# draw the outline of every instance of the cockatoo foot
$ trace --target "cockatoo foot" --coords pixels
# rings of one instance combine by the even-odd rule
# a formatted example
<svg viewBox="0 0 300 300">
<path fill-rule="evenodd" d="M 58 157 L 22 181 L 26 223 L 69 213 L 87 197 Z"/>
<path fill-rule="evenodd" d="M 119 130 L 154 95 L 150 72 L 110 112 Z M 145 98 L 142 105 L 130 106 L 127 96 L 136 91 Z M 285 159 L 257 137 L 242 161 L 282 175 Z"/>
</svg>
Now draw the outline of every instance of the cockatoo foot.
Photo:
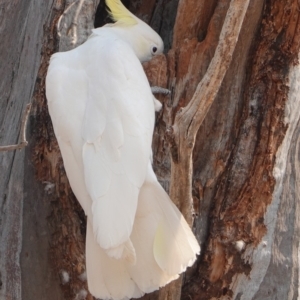
<svg viewBox="0 0 300 300">
<path fill-rule="evenodd" d="M 152 86 L 154 87 L 151 87 L 151 90 L 153 94 L 159 94 L 170 95 L 171 93 L 171 91 L 167 89 L 160 87 L 156 86 Z"/>
<path fill-rule="evenodd" d="M 158 112 L 162 109 L 162 103 L 154 97 L 154 99 L 153 97 L 154 103 L 155 111 Z"/>
</svg>

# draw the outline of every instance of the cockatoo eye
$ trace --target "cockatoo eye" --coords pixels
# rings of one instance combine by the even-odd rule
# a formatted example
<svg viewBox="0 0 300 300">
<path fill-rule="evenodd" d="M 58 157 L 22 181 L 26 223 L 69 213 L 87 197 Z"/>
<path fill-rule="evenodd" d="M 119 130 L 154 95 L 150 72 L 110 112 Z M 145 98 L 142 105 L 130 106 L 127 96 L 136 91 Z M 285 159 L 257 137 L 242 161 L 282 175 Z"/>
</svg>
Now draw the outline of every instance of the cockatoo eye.
<svg viewBox="0 0 300 300">
<path fill-rule="evenodd" d="M 153 48 L 152 46 L 152 54 L 155 54 L 157 52 L 158 48 L 154 46 Z"/>
</svg>

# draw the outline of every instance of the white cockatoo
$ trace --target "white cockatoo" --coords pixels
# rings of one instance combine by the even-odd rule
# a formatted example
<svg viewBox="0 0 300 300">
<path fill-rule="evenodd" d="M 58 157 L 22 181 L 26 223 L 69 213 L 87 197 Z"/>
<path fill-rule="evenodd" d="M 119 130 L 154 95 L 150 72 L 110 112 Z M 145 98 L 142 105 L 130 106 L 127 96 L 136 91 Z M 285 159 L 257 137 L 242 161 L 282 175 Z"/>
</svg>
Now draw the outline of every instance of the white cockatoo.
<svg viewBox="0 0 300 300">
<path fill-rule="evenodd" d="M 142 67 L 141 62 L 150 60 L 153 56 L 163 51 L 163 42 L 157 33 L 127 10 L 119 0 L 105 0 L 112 17 L 117 22 L 94 30 L 92 34 L 84 44 L 68 52 L 54 54 L 51 59 L 46 80 L 46 92 L 49 110 L 67 174 L 71 187 L 87 216 L 86 251 L 86 263 L 88 287 L 93 296 L 103 299 L 121 299 L 136 298 L 158 289 L 176 278 L 193 264 L 200 249 L 197 241 L 182 215 L 157 180 L 151 165 L 151 147 L 155 116 L 155 108 L 160 106 L 151 91 L 147 78 Z"/>
</svg>

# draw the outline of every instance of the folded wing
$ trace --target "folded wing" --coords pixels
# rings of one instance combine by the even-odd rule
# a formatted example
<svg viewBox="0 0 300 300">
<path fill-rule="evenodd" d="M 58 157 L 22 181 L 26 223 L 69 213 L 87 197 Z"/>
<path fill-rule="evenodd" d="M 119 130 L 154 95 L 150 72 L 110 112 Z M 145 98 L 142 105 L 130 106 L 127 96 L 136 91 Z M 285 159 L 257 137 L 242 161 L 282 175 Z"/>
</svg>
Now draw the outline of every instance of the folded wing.
<svg viewBox="0 0 300 300">
<path fill-rule="evenodd" d="M 102 30 L 101 37 L 95 32 L 85 44 L 69 52 L 67 58 L 64 53 L 56 55 L 50 65 L 47 81 L 47 96 L 49 103 L 49 109 L 61 149 L 71 147 L 73 154 L 73 159 L 63 159 L 67 169 L 74 170 L 71 164 L 75 161 L 79 165 L 79 169 L 84 175 L 84 181 L 87 192 L 92 201 L 90 210 L 87 201 L 79 199 L 87 214 L 93 226 L 94 234 L 99 245 L 115 258 L 125 255 L 131 232 L 136 211 L 139 191 L 145 179 L 148 162 L 150 158 L 151 144 L 154 121 L 154 109 L 153 98 L 148 81 L 140 63 L 131 49 L 123 42 L 109 35 Z M 77 189 L 78 176 L 74 174 L 68 174 L 73 191 Z"/>
</svg>

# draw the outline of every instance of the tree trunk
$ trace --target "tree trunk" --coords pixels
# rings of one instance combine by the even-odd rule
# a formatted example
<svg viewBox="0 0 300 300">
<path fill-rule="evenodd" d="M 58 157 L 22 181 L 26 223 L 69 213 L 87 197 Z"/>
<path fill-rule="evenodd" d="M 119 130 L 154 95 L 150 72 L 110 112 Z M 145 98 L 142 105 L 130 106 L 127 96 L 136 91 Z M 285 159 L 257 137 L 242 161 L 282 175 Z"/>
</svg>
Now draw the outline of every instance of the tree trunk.
<svg viewBox="0 0 300 300">
<path fill-rule="evenodd" d="M 221 33 L 230 5 L 236 0 L 221 0 L 201 1 L 173 0 L 147 1 L 129 0 L 124 2 L 134 14 L 142 18 L 161 34 L 165 43 L 165 54 L 146 64 L 145 69 L 151 84 L 169 88 L 172 92 L 171 96 L 160 96 L 164 106 L 158 116 L 153 140 L 154 168 L 160 181 L 190 222 L 202 248 L 198 261 L 182 278 L 183 289 L 181 283 L 143 297 L 150 300 L 181 299 L 201 300 L 224 299 L 254 300 L 295 299 L 299 298 L 299 187 L 300 81 L 300 68 L 298 62 L 300 43 L 300 13 L 297 0 L 250 0 L 233 55 L 222 83 L 191 147 L 186 143 L 187 152 L 177 149 L 183 145 L 176 138 L 176 116 L 190 103 L 202 79 L 209 74 L 209 66 L 217 54 L 218 43 L 225 41 L 225 47 L 233 40 L 222 40 Z M 24 150 L 0 153 L 1 176 L 0 181 L 0 300 L 38 299 L 49 300 L 93 299 L 87 291 L 85 275 L 84 241 L 85 237 L 85 217 L 69 186 L 48 114 L 44 92 L 44 82 L 50 55 L 57 51 L 65 51 L 83 42 L 89 34 L 96 13 L 95 25 L 102 25 L 107 19 L 103 2 L 95 0 L 85 0 L 79 15 L 77 28 L 70 27 L 80 1 L 76 2 L 59 21 L 60 17 L 73 1 L 57 0 L 43 2 L 35 0 L 4 0 L 0 5 L 0 66 L 0 125 L 0 146 L 17 143 L 23 112 L 27 103 L 33 102 L 27 136 L 30 145 Z M 227 61 L 223 62 L 212 74 L 217 74 Z M 180 184 L 183 188 L 179 194 L 174 191 Z M 73 45 L 74 31 L 78 38 Z"/>
</svg>

